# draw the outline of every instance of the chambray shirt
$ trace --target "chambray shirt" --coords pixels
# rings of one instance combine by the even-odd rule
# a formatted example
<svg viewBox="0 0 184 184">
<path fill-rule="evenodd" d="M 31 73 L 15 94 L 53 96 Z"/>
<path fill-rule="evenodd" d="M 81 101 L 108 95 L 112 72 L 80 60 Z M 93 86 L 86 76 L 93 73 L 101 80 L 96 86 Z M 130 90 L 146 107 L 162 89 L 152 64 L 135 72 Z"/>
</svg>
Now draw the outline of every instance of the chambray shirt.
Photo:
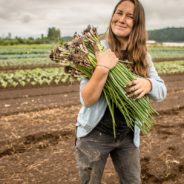
<svg viewBox="0 0 184 184">
<path fill-rule="evenodd" d="M 76 134 L 77 138 L 83 137 L 90 133 L 96 126 L 100 121 L 104 115 L 107 105 L 107 103 L 102 94 L 100 98 L 99 98 L 97 102 L 90 106 L 86 107 L 83 99 L 81 93 L 82 88 L 87 84 L 88 80 L 89 79 L 83 78 L 82 78 L 80 82 L 80 101 L 82 105 L 77 117 L 77 125 L 76 123 L 77 129 Z M 147 60 L 149 65 L 148 74 L 148 79 L 151 81 L 152 85 L 152 90 L 147 94 L 150 98 L 151 99 L 157 101 L 161 101 L 165 99 L 167 92 L 167 90 L 163 80 L 159 77 L 157 71 L 156 71 L 151 58 L 150 54 L 148 52 L 147 56 Z M 139 147 L 140 143 L 140 131 L 139 127 L 135 125 L 134 128 L 134 135 L 133 142 L 136 147 Z M 103 40 L 102 43 L 105 48 L 109 48 L 107 41 Z M 140 123 L 142 122 L 138 122 L 136 123 Z"/>
</svg>

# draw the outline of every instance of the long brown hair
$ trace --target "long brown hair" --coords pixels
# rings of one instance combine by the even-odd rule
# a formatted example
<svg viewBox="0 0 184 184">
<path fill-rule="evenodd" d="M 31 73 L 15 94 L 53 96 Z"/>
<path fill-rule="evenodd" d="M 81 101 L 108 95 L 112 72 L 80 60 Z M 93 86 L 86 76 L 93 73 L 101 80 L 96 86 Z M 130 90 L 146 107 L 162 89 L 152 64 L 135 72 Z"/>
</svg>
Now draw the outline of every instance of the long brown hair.
<svg viewBox="0 0 184 184">
<path fill-rule="evenodd" d="M 112 18 L 118 7 L 121 3 L 125 1 L 129 1 L 133 3 L 135 8 L 134 9 L 134 24 L 131 32 L 128 39 L 127 50 L 127 56 L 128 60 L 132 62 L 131 68 L 133 72 L 141 76 L 146 77 L 148 76 L 148 65 L 147 61 L 146 56 L 147 51 L 146 44 L 147 35 L 145 25 L 145 16 L 144 9 L 141 3 L 137 0 L 122 0 L 117 3 L 117 4 L 114 9 L 111 19 L 107 34 L 107 37 L 110 48 L 116 53 L 117 57 L 121 58 L 122 57 L 121 46 L 120 42 L 116 37 L 112 31 L 111 24 Z"/>
</svg>

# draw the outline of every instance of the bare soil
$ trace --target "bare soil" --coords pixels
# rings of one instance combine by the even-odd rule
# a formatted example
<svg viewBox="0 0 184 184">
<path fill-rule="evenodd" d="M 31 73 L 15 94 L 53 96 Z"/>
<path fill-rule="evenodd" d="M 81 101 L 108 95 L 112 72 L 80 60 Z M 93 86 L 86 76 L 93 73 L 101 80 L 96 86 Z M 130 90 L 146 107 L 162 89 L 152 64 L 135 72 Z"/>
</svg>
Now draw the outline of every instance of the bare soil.
<svg viewBox="0 0 184 184">
<path fill-rule="evenodd" d="M 80 108 L 79 97 L 79 84 L 73 84 L 75 85 L 44 87 L 17 89 L 1 90 L 0 95 L 0 179 L 0 184 L 43 184 L 80 184 L 74 154 L 75 125 L 77 114 Z M 184 178 L 184 130 L 184 74 L 166 75 L 161 77 L 165 80 L 168 90 L 168 95 L 165 101 L 153 104 L 159 113 L 156 117 L 156 122 L 148 135 L 142 135 L 141 140 L 141 155 L 142 177 L 143 184 L 183 184 Z M 102 184 L 118 184 L 118 180 L 110 158 L 107 163 L 103 177 Z"/>
</svg>

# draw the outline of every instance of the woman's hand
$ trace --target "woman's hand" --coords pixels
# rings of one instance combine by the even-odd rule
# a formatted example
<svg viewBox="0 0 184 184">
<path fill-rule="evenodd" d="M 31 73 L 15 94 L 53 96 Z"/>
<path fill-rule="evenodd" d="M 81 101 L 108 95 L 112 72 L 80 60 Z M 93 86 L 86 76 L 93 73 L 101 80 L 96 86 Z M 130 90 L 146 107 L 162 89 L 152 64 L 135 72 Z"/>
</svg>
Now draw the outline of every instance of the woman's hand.
<svg viewBox="0 0 184 184">
<path fill-rule="evenodd" d="M 135 99 L 139 99 L 151 91 L 152 87 L 151 81 L 148 79 L 142 78 L 138 78 L 138 79 L 131 81 L 128 83 L 126 91 L 127 92 L 127 96 L 130 97 L 134 98 Z"/>
<path fill-rule="evenodd" d="M 94 104 L 100 97 L 106 81 L 107 79 L 109 70 L 111 69 L 117 64 L 118 60 L 118 59 L 114 53 L 109 49 L 102 52 L 98 52 L 96 53 L 97 65 L 90 79 L 86 85 L 80 90 L 82 90 L 81 92 L 85 106 L 90 106 Z"/>
<path fill-rule="evenodd" d="M 113 52 L 109 49 L 106 50 L 102 52 L 97 52 L 95 53 L 97 61 L 97 66 L 102 67 L 103 67 L 110 70 L 111 69 L 117 64 L 119 59 L 116 56 L 114 52 Z"/>
</svg>

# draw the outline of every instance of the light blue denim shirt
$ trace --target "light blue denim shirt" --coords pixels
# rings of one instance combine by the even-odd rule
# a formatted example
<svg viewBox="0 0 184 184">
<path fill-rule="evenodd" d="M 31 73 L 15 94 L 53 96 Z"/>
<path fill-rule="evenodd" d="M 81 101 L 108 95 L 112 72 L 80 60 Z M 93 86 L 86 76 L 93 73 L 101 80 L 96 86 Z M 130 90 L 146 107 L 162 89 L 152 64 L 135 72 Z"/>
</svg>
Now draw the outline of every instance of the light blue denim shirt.
<svg viewBox="0 0 184 184">
<path fill-rule="evenodd" d="M 76 131 L 77 138 L 83 137 L 85 136 L 93 130 L 100 121 L 102 118 L 105 112 L 107 105 L 105 98 L 104 99 L 103 94 L 96 103 L 88 107 L 85 106 L 81 93 L 81 91 L 83 87 L 88 81 L 88 79 L 84 78 L 82 78 L 80 82 L 80 101 L 82 105 L 82 106 L 78 114 L 77 121 L 77 133 Z M 151 57 L 148 53 L 147 56 L 147 60 L 149 64 L 149 68 L 148 77 L 152 84 L 152 89 L 148 94 L 148 96 L 152 99 L 156 101 L 161 101 L 166 97 L 167 91 L 166 87 L 163 80 L 159 77 L 157 71 L 156 71 L 152 61 Z M 134 129 L 134 136 L 133 141 L 135 146 L 139 148 L 140 142 L 140 129 L 135 124 Z M 102 43 L 105 48 L 108 48 L 108 44 L 107 41 L 103 40 Z"/>
</svg>

